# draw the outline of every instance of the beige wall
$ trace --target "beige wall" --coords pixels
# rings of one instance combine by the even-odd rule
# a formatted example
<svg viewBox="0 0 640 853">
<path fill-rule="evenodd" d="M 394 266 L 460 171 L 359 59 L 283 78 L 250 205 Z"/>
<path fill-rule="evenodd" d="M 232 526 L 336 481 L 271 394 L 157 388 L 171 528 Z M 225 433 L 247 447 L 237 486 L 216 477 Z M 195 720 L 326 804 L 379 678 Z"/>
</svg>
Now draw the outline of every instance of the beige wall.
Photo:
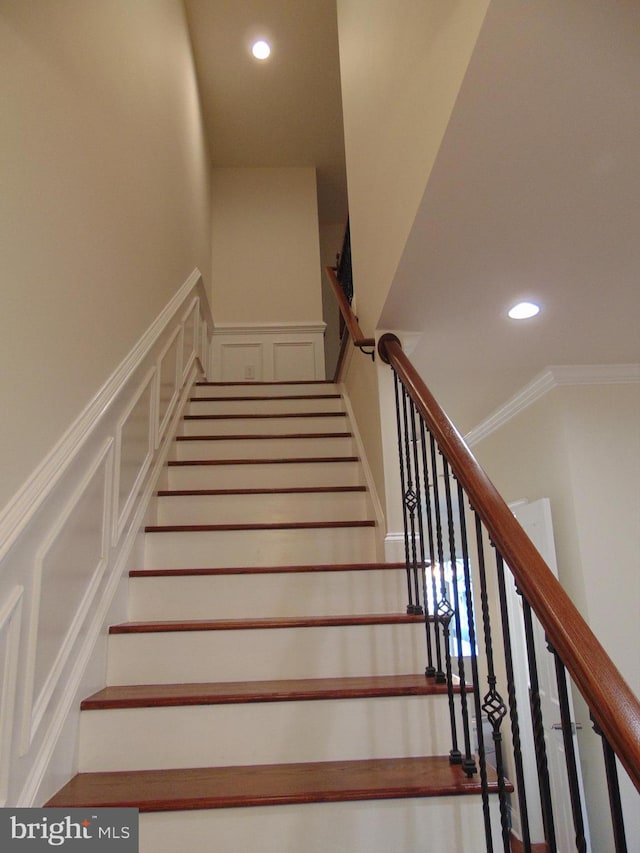
<svg viewBox="0 0 640 853">
<path fill-rule="evenodd" d="M 507 501 L 550 497 L 552 511 L 560 580 L 634 691 L 640 695 L 640 668 L 637 654 L 640 601 L 640 409 L 640 385 L 558 387 L 474 447 L 474 453 Z M 600 744 L 591 731 L 585 707 L 576 701 L 576 718 L 585 726 L 579 737 L 594 851 L 610 849 L 607 808 Z M 627 809 L 628 837 L 640 837 L 640 823 L 636 807 Z M 632 804 L 638 797 L 623 778 L 625 798 Z"/>
<path fill-rule="evenodd" d="M 421 0 L 337 0 L 344 121 L 355 294 L 360 325 L 366 336 L 373 335 L 396 269 L 412 225 L 490 0 L 455 0 L 445 3 L 426 3 Z M 383 505 L 384 494 L 377 381 L 374 367 L 358 354 L 345 378 Z"/>
<path fill-rule="evenodd" d="M 343 107 L 355 288 L 359 295 L 359 315 L 365 335 L 373 334 L 403 248 L 414 219 L 490 0 L 451 0 L 445 3 L 428 3 L 423 0 L 338 0 L 338 18 Z"/>
<path fill-rule="evenodd" d="M 212 300 L 215 320 L 222 323 L 320 321 L 322 317 L 319 240 L 315 168 L 216 168 L 212 174 Z"/>
<path fill-rule="evenodd" d="M 0 99 L 2 103 L 0 229 L 5 241 L 2 247 L 0 331 L 2 420 L 0 508 L 6 503 L 49 451 L 196 266 L 209 278 L 209 207 L 208 166 L 192 60 L 182 4 L 177 0 L 3 0 L 0 12 Z"/>
<path fill-rule="evenodd" d="M 326 266 L 335 266 L 336 254 L 341 252 L 345 228 L 345 222 L 328 223 L 320 227 L 320 244 L 323 320 L 326 324 L 325 337 L 325 363 L 326 375 L 329 380 L 333 377 L 338 358 L 340 347 L 340 335 L 339 310 L 335 295 L 325 270 Z"/>
</svg>

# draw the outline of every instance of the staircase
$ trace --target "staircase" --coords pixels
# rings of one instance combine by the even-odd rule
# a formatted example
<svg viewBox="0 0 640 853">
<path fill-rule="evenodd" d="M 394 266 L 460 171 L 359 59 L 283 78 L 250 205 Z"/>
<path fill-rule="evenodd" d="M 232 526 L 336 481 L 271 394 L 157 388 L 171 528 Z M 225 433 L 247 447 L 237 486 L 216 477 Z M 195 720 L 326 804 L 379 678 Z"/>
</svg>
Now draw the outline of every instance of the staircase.
<svg viewBox="0 0 640 853">
<path fill-rule="evenodd" d="M 108 687 L 82 702 L 78 774 L 46 804 L 50 806 L 138 806 L 142 852 L 205 851 L 279 853 L 408 853 L 421 850 L 476 851 L 485 847 L 479 782 L 449 763 L 449 712 L 445 688 L 424 677 L 425 620 L 405 612 L 406 581 L 403 566 L 378 562 L 377 533 L 361 464 L 341 394 L 331 383 L 247 384 L 197 384 L 157 500 L 157 523 L 147 529 L 144 567 L 130 574 L 130 622 L 110 627 Z"/>
</svg>

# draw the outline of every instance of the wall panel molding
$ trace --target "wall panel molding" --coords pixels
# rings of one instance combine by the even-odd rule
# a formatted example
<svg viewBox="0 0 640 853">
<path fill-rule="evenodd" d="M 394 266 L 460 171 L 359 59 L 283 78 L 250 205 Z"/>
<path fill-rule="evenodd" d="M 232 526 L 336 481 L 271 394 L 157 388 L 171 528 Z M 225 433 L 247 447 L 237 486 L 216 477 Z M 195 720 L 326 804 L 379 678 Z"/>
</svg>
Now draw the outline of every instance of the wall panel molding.
<svg viewBox="0 0 640 853">
<path fill-rule="evenodd" d="M 40 725 L 84 621 L 91 607 L 106 564 L 110 538 L 110 511 L 113 489 L 113 439 L 108 439 L 59 514 L 36 554 L 29 619 L 29 642 L 26 659 L 26 687 L 24 696 L 22 752 L 27 752 Z M 94 519 L 100 523 L 92 525 L 91 533 L 95 536 L 90 552 L 95 548 L 95 555 L 87 552 L 87 541 L 82 541 L 79 554 L 68 552 L 77 538 L 77 527 L 83 528 L 83 540 L 90 534 L 87 526 Z M 73 571 L 75 561 L 88 559 L 89 565 L 79 567 L 80 583 L 70 584 L 67 579 Z M 49 624 L 42 625 L 42 613 L 50 613 L 55 620 L 64 620 L 62 627 Z M 40 666 L 47 674 L 38 680 L 38 656 L 44 654 L 54 659 Z M 46 608 L 41 607 L 45 582 L 47 587 Z M 95 481 L 100 495 L 91 496 L 90 491 Z M 54 603 L 50 596 L 56 594 L 56 587 L 60 590 Z M 49 573 L 54 575 L 53 583 L 47 583 Z M 55 639 L 59 639 L 59 646 L 56 653 Z M 95 563 L 91 566 L 91 557 L 95 557 Z M 95 506 L 96 497 L 101 505 Z"/>
<path fill-rule="evenodd" d="M 36 806 L 56 788 L 59 780 L 75 771 L 73 740 L 78 695 L 93 691 L 104 673 L 105 633 L 107 619 L 126 618 L 123 577 L 139 550 L 143 531 L 161 470 L 172 448 L 181 413 L 196 379 L 201 377 L 213 325 L 208 299 L 199 272 L 195 270 L 143 335 L 0 516 L 0 801 L 11 806 Z M 161 407 L 161 375 L 164 370 L 165 389 Z"/>
<path fill-rule="evenodd" d="M 9 759 L 12 735 L 14 728 L 17 698 L 16 691 L 19 653 L 20 649 L 19 642 L 21 628 L 23 596 L 24 590 L 23 586 L 16 586 L 9 594 L 7 598 L 0 607 L 0 809 L 6 805 L 8 788 L 10 763 Z"/>
<path fill-rule="evenodd" d="M 209 355 L 209 373 L 212 381 L 256 381 L 323 380 L 325 376 L 324 355 L 324 331 L 327 325 L 323 322 L 244 324 L 219 324 L 215 327 Z"/>
</svg>

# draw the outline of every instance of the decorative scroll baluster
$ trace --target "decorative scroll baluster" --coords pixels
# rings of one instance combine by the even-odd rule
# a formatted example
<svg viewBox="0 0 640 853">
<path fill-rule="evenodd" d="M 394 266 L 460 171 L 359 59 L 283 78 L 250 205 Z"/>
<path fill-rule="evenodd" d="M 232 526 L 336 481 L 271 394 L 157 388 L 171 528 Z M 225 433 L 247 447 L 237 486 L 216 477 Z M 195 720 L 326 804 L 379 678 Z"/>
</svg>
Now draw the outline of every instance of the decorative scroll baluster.
<svg viewBox="0 0 640 853">
<path fill-rule="evenodd" d="M 452 747 L 450 751 L 450 763 L 461 763 L 462 756 L 458 747 L 457 726 L 453 687 L 453 677 L 450 646 L 450 624 L 454 612 L 448 600 L 448 594 L 446 586 L 444 550 L 438 479 L 437 452 L 434 437 L 430 433 L 430 444 L 431 466 L 433 477 L 434 495 L 433 502 L 435 513 L 437 549 L 438 555 L 438 567 L 440 579 L 440 596 L 435 606 L 438 622 L 442 625 L 445 656 L 445 670 L 448 695 L 452 742 Z"/>
<path fill-rule="evenodd" d="M 551 649 L 554 656 L 564 746 L 573 820 L 576 837 L 576 850 L 580 853 L 586 853 L 587 845 L 584 830 L 583 816 L 578 772 L 573 735 L 574 725 L 571 716 L 565 669 L 555 650 Z"/>
<path fill-rule="evenodd" d="M 419 598 L 419 588 L 416 525 L 416 511 L 419 503 L 417 487 L 414 481 L 415 472 L 412 471 L 412 457 L 410 444 L 409 425 L 410 418 L 407 409 L 410 402 L 406 391 L 403 387 L 401 408 L 403 427 L 407 488 L 404 496 L 405 504 L 408 513 L 409 529 L 409 570 L 412 588 L 410 602 L 407 608 L 407 613 L 422 614 L 423 610 Z"/>
<path fill-rule="evenodd" d="M 624 821 L 615 753 L 604 735 L 600 727 L 592 716 L 593 729 L 597 735 L 601 737 L 611 816 L 612 820 L 612 828 L 614 837 L 615 853 L 627 853 L 626 835 Z"/>
<path fill-rule="evenodd" d="M 418 436 L 416 430 L 416 410 L 413 402 L 409 397 L 409 404 L 411 428 L 411 438 L 413 449 L 413 463 L 415 475 L 415 487 L 417 499 L 417 504 L 416 508 L 420 551 L 420 560 L 418 565 L 414 565 L 415 580 L 417 585 L 419 573 L 421 583 L 425 620 L 425 631 L 427 650 L 427 664 L 424 674 L 429 675 L 435 672 L 433 664 L 433 652 L 429 622 L 429 616 L 428 599 L 426 587 L 425 570 L 427 563 L 426 558 L 422 503 L 420 499 L 421 492 L 420 463 L 418 449 Z M 416 588 L 416 598 L 418 593 Z"/>
<path fill-rule="evenodd" d="M 397 376 L 394 372 L 394 386 L 395 392 L 396 414 L 400 475 L 403 500 L 403 518 L 406 572 L 407 592 L 408 601 L 407 608 L 408 613 L 413 612 L 413 603 L 411 577 L 411 561 L 409 536 L 408 510 L 405 496 L 407 492 L 405 466 L 405 455 L 403 447 L 403 439 L 404 431 L 402 427 L 401 414 L 399 381 Z"/>
<path fill-rule="evenodd" d="M 510 628 L 507 607 L 504 564 L 501 554 L 496 549 L 496 563 L 505 659 L 507 679 L 508 698 L 512 735 L 513 754 L 516 774 L 518 803 L 519 802 L 523 846 L 526 853 L 531 850 L 530 834 L 522 757 L 519 722 L 517 708 Z"/>
<path fill-rule="evenodd" d="M 503 758 L 501 724 L 507 712 L 506 705 L 496 688 L 497 680 L 495 673 L 491 621 L 488 597 L 482 524 L 478 514 L 474 512 L 482 620 L 487 672 L 488 691 L 483 698 L 481 707 L 479 700 L 479 685 L 474 689 L 478 697 L 476 701 L 477 726 L 480 733 L 482 726 L 482 713 L 486 714 L 491 725 L 495 752 L 502 839 L 505 853 L 510 853 L 511 847 L 509 834 L 510 830 L 506 786 L 506 779 Z M 486 776 L 486 762 L 482 749 L 480 755 L 481 777 L 486 840 L 488 851 L 492 851 L 491 830 L 491 822 L 488 801 L 488 788 Z"/>
<path fill-rule="evenodd" d="M 555 853 L 557 844 L 556 839 L 545 738 L 540 697 L 540 693 L 531 608 L 523 596 L 523 616 L 528 663 L 530 690 L 530 703 L 536 761 L 538 776 L 541 808 L 545 839 L 550 853 Z"/>
<path fill-rule="evenodd" d="M 445 683 L 446 677 L 442 665 L 441 634 L 438 627 L 437 614 L 437 603 L 438 599 L 436 581 L 436 560 L 434 546 L 432 507 L 430 491 L 430 483 L 435 479 L 436 473 L 432 471 L 430 475 L 427 452 L 427 440 L 424 422 L 420 417 L 420 436 L 422 455 L 422 463 L 424 475 L 424 492 L 429 548 L 429 557 L 430 579 L 434 612 L 433 617 L 433 631 L 435 648 L 436 664 L 431 671 L 427 669 L 426 675 L 435 677 L 436 683 Z M 425 585 L 424 600 L 426 613 L 428 599 L 425 575 Z M 429 624 L 427 620 L 427 630 L 429 630 Z"/>
<path fill-rule="evenodd" d="M 457 552 L 449 467 L 447 461 L 443 457 L 443 468 L 449 544 L 451 576 L 453 592 L 453 604 L 455 611 L 455 633 L 458 653 L 457 658 L 460 695 L 460 705 L 462 717 L 462 731 L 464 742 L 464 756 L 462 760 L 463 768 L 468 775 L 473 775 L 477 770 L 471 749 L 470 729 L 466 688 L 466 680 L 462 641 L 462 629 L 459 599 L 459 589 L 457 565 Z"/>
</svg>

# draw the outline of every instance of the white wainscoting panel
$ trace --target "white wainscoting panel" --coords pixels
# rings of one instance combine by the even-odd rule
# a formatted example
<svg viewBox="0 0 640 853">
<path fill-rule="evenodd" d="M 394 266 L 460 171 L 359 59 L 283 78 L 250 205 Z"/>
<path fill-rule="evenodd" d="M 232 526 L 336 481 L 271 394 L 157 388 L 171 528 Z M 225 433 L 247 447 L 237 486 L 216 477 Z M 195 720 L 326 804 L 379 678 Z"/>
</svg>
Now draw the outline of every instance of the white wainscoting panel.
<svg viewBox="0 0 640 853">
<path fill-rule="evenodd" d="M 182 354 L 182 371 L 181 384 L 183 384 L 196 356 L 198 348 L 198 334 L 200 314 L 199 303 L 197 296 L 191 303 L 182 320 L 183 325 Z"/>
<path fill-rule="evenodd" d="M 233 382 L 252 381 L 262 381 L 264 376 L 263 357 L 264 347 L 262 343 L 241 342 L 237 343 L 226 343 L 222 342 L 219 347 L 220 357 L 219 371 L 221 377 L 225 377 L 222 381 Z"/>
<path fill-rule="evenodd" d="M 22 610 L 23 587 L 16 585 L 7 598 L 0 606 L 0 809 L 6 805 L 8 788 L 10 763 L 9 757 L 16 710 L 16 697 L 17 673 Z"/>
<path fill-rule="evenodd" d="M 209 374 L 212 381 L 225 382 L 252 381 L 302 381 L 325 380 L 324 352 L 324 337 L 325 323 L 305 323 L 263 324 L 220 324 L 215 327 L 209 355 Z"/>
<path fill-rule="evenodd" d="M 27 688 L 25 692 L 23 752 L 27 751 L 42 720 L 59 678 L 73 648 L 83 623 L 91 608 L 106 562 L 110 536 L 110 499 L 112 494 L 113 440 L 109 439 L 91 464 L 84 477 L 70 497 L 60 508 L 60 512 L 36 555 L 29 623 L 29 647 L 27 651 Z"/>
<path fill-rule="evenodd" d="M 79 698 L 104 686 L 107 621 L 127 619 L 124 572 L 139 562 L 141 536 L 161 470 L 171 451 L 182 408 L 186 405 L 192 384 L 203 374 L 214 324 L 200 273 L 195 270 L 151 325 L 30 478 L 0 515 L 0 806 L 38 806 L 75 772 L 74 729 Z"/>
<path fill-rule="evenodd" d="M 175 331 L 158 358 L 158 375 L 159 379 L 157 445 L 161 442 L 171 415 L 172 410 L 178 395 L 179 384 L 182 373 L 181 365 L 182 345 L 182 339 L 184 335 L 184 328 L 181 324 Z"/>
<path fill-rule="evenodd" d="M 133 397 L 118 425 L 116 433 L 113 540 L 115 544 L 120 536 L 129 514 L 131 502 L 135 500 L 151 464 L 155 443 L 154 414 L 156 369 L 154 366 L 148 373 Z"/>
<path fill-rule="evenodd" d="M 281 381 L 294 381 L 306 378 L 310 376 L 315 376 L 316 371 L 315 358 L 315 347 L 313 341 L 306 341 L 298 342 L 292 341 L 286 342 L 278 341 L 273 344 L 273 374 Z"/>
</svg>

